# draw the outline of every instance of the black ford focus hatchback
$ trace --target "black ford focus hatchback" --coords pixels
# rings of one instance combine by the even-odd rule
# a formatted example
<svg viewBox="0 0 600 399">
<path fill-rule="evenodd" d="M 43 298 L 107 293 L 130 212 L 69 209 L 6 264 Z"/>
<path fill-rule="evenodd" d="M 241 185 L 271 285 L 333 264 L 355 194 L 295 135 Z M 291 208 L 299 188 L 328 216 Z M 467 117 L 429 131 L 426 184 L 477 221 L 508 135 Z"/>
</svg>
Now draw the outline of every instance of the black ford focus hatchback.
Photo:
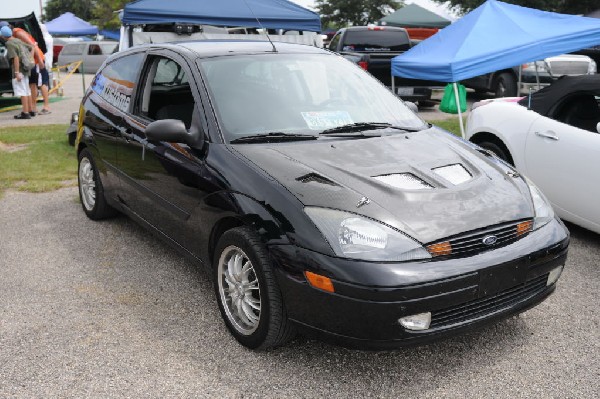
<svg viewBox="0 0 600 399">
<path fill-rule="evenodd" d="M 327 338 L 335 343 L 364 348 L 384 348 L 424 342 L 462 332 L 534 307 L 553 292 L 566 260 L 569 234 L 542 194 L 530 181 L 489 153 L 423 121 L 374 78 L 341 57 L 313 47 L 279 43 L 273 46 L 267 42 L 206 41 L 142 46 L 113 55 L 98 72 L 81 104 L 77 142 L 80 196 L 84 212 L 94 221 L 122 212 L 149 228 L 184 254 L 210 270 L 220 311 L 230 332 L 242 345 L 259 350 L 286 343 L 298 331 Z"/>
</svg>

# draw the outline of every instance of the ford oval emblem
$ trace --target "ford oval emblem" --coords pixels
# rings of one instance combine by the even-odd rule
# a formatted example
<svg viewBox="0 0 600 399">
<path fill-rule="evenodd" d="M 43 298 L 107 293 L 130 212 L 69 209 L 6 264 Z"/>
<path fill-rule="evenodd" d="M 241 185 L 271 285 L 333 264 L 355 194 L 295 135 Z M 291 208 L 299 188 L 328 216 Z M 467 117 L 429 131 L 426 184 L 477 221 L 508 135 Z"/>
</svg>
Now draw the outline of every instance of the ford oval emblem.
<svg viewBox="0 0 600 399">
<path fill-rule="evenodd" d="M 497 236 L 493 235 L 488 235 L 482 239 L 482 243 L 486 245 L 490 246 L 496 243 L 498 239 Z"/>
</svg>

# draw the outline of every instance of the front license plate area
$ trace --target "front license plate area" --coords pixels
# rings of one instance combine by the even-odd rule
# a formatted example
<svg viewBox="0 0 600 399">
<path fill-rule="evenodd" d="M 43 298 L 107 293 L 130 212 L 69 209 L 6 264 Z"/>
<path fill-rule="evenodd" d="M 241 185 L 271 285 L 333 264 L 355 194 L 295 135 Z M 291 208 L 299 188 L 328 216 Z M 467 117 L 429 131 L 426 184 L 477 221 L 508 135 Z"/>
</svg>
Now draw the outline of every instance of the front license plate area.
<svg viewBox="0 0 600 399">
<path fill-rule="evenodd" d="M 518 263 L 511 263 L 493 267 L 492 267 L 480 272 L 479 297 L 483 297 L 493 295 L 499 292 L 516 286 L 525 282 L 528 268 L 526 264 Z"/>
<path fill-rule="evenodd" d="M 410 87 L 399 87 L 397 90 L 397 94 L 400 96 L 412 96 L 414 93 L 414 88 Z"/>
</svg>

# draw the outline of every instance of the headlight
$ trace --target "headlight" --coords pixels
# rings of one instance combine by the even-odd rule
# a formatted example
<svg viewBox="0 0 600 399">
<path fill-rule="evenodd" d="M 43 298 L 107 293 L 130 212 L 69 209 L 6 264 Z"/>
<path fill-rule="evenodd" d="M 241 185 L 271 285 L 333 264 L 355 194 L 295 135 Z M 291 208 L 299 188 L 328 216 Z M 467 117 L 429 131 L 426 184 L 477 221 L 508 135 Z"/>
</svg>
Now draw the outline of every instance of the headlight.
<svg viewBox="0 0 600 399">
<path fill-rule="evenodd" d="M 552 208 L 549 202 L 537 187 L 528 179 L 526 179 L 530 190 L 533 203 L 535 216 L 534 215 L 533 231 L 543 226 L 551 221 L 554 217 L 554 213 Z"/>
<path fill-rule="evenodd" d="M 336 255 L 342 257 L 372 261 L 405 261 L 431 258 L 429 252 L 418 242 L 398 231 L 384 224 L 356 214 L 331 209 L 314 207 L 306 207 L 305 212 L 315 224 L 330 244 Z"/>
<path fill-rule="evenodd" d="M 595 61 L 594 60 L 590 60 L 590 62 L 588 66 L 588 74 L 596 74 L 597 70 L 597 65 Z"/>
<path fill-rule="evenodd" d="M 522 69 L 524 70 L 528 70 L 535 71 L 536 65 L 537 63 L 537 68 L 538 72 L 546 72 L 547 70 L 546 65 L 544 61 L 537 61 L 535 62 L 530 62 L 522 65 Z"/>
</svg>

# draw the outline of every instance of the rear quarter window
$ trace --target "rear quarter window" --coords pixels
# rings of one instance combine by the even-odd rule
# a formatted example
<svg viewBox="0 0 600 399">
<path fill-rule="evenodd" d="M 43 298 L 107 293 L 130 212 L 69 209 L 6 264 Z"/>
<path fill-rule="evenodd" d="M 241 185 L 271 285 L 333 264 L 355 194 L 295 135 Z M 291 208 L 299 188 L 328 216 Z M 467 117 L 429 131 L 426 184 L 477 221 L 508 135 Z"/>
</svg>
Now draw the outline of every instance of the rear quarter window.
<svg viewBox="0 0 600 399">
<path fill-rule="evenodd" d="M 104 100 L 115 107 L 124 112 L 128 112 L 131 99 L 138 75 L 144 59 L 144 53 L 137 53 L 121 57 L 109 63 L 97 74 L 92 83 L 91 88 L 95 92 Z"/>
<path fill-rule="evenodd" d="M 403 31 L 381 30 L 350 31 L 346 32 L 343 45 L 343 51 L 388 52 L 392 52 L 407 51 L 410 47 L 410 43 L 408 35 Z"/>
</svg>

